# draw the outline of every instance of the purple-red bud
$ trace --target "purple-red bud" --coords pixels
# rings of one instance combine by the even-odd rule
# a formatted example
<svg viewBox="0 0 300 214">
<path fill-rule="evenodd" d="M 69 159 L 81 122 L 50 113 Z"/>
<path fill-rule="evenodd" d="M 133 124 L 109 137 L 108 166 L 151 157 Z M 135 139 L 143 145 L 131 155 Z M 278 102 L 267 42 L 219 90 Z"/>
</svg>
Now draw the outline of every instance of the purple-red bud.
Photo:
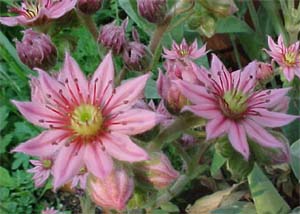
<svg viewBox="0 0 300 214">
<path fill-rule="evenodd" d="M 274 74 L 273 67 L 271 64 L 267 63 L 259 62 L 258 65 L 258 69 L 256 74 L 256 78 L 258 81 L 263 83 L 269 81 L 273 75 Z"/>
<path fill-rule="evenodd" d="M 137 6 L 139 14 L 148 21 L 152 23 L 159 24 L 163 22 L 164 21 L 167 10 L 167 5 L 166 0 L 137 0 Z"/>
<path fill-rule="evenodd" d="M 46 70 L 50 69 L 52 67 L 56 64 L 57 56 L 57 50 L 55 46 L 52 42 L 50 38 L 50 37 L 45 34 L 36 32 L 31 29 L 30 29 L 23 31 L 24 35 L 23 38 L 21 42 L 17 41 L 16 42 L 16 47 L 18 55 L 21 61 L 29 67 L 32 68 L 40 68 Z"/>
<path fill-rule="evenodd" d="M 103 179 L 95 178 L 97 177 L 92 177 L 90 181 L 89 189 L 88 189 L 92 199 L 96 204 L 104 208 L 110 209 L 121 210 L 125 208 L 127 203 L 133 192 L 134 188 L 134 183 L 133 178 L 128 176 L 125 170 L 121 169 L 113 170 L 110 175 L 109 175 Z"/>
<path fill-rule="evenodd" d="M 116 26 L 114 22 L 104 25 L 101 29 L 99 34 L 98 41 L 100 43 L 105 47 L 112 50 L 114 54 L 120 54 L 122 51 L 126 43 L 126 40 L 125 33 L 128 22 L 128 19 L 125 19 L 121 25 L 122 26 Z"/>
<path fill-rule="evenodd" d="M 88 15 L 94 14 L 95 13 L 101 8 L 103 1 L 104 0 L 78 0 L 77 5 L 78 9 L 82 12 Z"/>
<path fill-rule="evenodd" d="M 167 187 L 177 179 L 179 175 L 179 172 L 175 170 L 172 166 L 170 161 L 167 156 L 160 152 L 157 152 L 152 154 L 150 160 L 137 165 L 136 169 L 137 175 L 141 180 L 151 184 L 157 189 L 161 189 Z"/>
</svg>

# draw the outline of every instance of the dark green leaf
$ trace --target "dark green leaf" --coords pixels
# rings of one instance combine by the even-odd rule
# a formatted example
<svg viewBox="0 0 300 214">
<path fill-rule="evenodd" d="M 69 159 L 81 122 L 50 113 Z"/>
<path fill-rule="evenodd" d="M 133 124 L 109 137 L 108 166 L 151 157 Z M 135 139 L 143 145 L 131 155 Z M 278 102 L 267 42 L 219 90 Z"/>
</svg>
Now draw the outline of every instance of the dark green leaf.
<svg viewBox="0 0 300 214">
<path fill-rule="evenodd" d="M 248 25 L 248 24 L 238 18 L 234 16 L 230 16 L 222 19 L 219 19 L 216 26 L 216 33 L 253 33 L 253 31 Z"/>
<path fill-rule="evenodd" d="M 292 169 L 295 175 L 298 179 L 299 181 L 300 179 L 300 138 L 299 140 L 293 143 L 291 147 L 291 159 L 292 157 L 291 163 Z"/>
</svg>

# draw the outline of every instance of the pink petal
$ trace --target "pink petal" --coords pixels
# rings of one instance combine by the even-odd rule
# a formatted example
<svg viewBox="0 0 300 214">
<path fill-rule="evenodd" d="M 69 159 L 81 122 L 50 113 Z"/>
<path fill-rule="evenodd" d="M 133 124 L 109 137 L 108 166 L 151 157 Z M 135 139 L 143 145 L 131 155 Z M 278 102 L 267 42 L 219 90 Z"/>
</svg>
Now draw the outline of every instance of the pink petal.
<svg viewBox="0 0 300 214">
<path fill-rule="evenodd" d="M 59 1 L 49 8 L 48 13 L 48 17 L 52 19 L 56 19 L 62 16 L 73 9 L 75 6 L 77 2 L 77 0 L 62 0 L 64 1 Z"/>
<path fill-rule="evenodd" d="M 48 130 L 50 131 L 45 131 L 43 132 L 39 135 L 19 145 L 14 149 L 13 148 L 12 152 L 22 152 L 32 156 L 47 157 L 52 155 L 53 154 L 61 147 L 62 143 L 66 138 L 66 132 L 62 130 Z"/>
<path fill-rule="evenodd" d="M 110 156 L 104 151 L 103 151 L 99 142 L 91 142 L 86 145 L 84 156 L 84 161 L 89 172 L 90 172 L 95 176 L 101 178 L 103 178 L 110 174 L 113 168 L 113 162 Z"/>
<path fill-rule="evenodd" d="M 253 91 L 256 83 L 256 72 L 258 68 L 257 63 L 258 62 L 254 61 L 250 63 L 249 63 L 244 69 L 240 71 L 240 80 L 238 86 L 235 86 L 240 90 L 244 92 L 244 93 L 248 93 L 249 91 Z"/>
<path fill-rule="evenodd" d="M 228 136 L 232 146 L 237 151 L 247 160 L 249 159 L 249 157 L 250 153 L 248 144 L 245 131 L 242 125 L 239 124 L 235 122 L 232 122 L 232 123 L 229 130 L 228 128 L 229 133 Z"/>
<path fill-rule="evenodd" d="M 206 140 L 208 140 L 221 136 L 225 133 L 230 129 L 231 122 L 223 116 L 221 115 L 208 122 L 206 126 Z"/>
<path fill-rule="evenodd" d="M 18 109 L 25 118 L 32 123 L 41 127 L 46 128 L 51 128 L 51 126 L 57 127 L 57 124 L 64 124 L 63 122 L 63 118 L 58 114 L 52 111 L 51 111 L 43 105 L 39 103 L 35 102 L 26 102 L 12 101 L 12 102 Z"/>
<path fill-rule="evenodd" d="M 131 140 L 127 135 L 120 134 L 118 133 L 112 132 L 109 134 L 107 134 L 102 137 L 101 140 L 106 150 L 110 155 L 116 159 L 123 161 L 134 162 L 147 160 L 149 158 L 148 155 L 145 150 L 138 146 L 134 143 Z"/>
<path fill-rule="evenodd" d="M 92 103 L 96 103 L 102 105 L 104 105 L 103 101 L 107 100 L 112 94 L 113 90 L 114 78 L 114 66 L 111 53 L 110 51 L 104 58 L 103 60 L 96 70 L 90 82 L 90 85 L 89 90 L 91 94 Z"/>
<path fill-rule="evenodd" d="M 56 189 L 61 186 L 65 184 L 68 181 L 72 179 L 75 175 L 79 173 L 80 169 L 80 168 L 84 166 L 83 159 L 84 147 L 77 143 L 71 143 L 67 146 L 63 146 L 60 150 L 58 154 L 54 163 L 53 170 L 53 178 L 54 176 L 53 184 L 53 188 Z"/>
<path fill-rule="evenodd" d="M 125 112 L 120 114 L 116 117 L 110 121 L 108 122 L 112 124 L 113 125 L 109 125 L 108 129 L 112 131 L 113 131 L 128 135 L 134 135 L 142 133 L 151 129 L 160 122 L 163 117 L 162 117 L 154 112 L 146 110 L 140 109 L 130 109 L 132 110 L 128 110 Z"/>
<path fill-rule="evenodd" d="M 189 83 L 180 80 L 176 81 L 172 81 L 177 84 L 178 87 L 182 94 L 194 104 L 207 104 L 214 105 L 215 101 L 215 99 L 213 95 L 208 93 L 207 89 L 206 88 L 199 85 Z"/>
<path fill-rule="evenodd" d="M 280 127 L 288 124 L 299 117 L 299 116 L 290 115 L 283 113 L 276 112 L 272 112 L 267 110 L 257 110 L 259 114 L 260 115 L 254 116 L 249 116 L 249 118 L 253 120 L 259 124 L 264 127 L 269 127 L 273 128 L 276 127 Z"/>
<path fill-rule="evenodd" d="M 286 79 L 290 82 L 294 79 L 295 74 L 293 70 L 291 68 L 287 67 L 283 68 L 283 73 Z"/>
<path fill-rule="evenodd" d="M 149 78 L 149 74 L 146 74 L 141 76 L 127 81 L 116 89 L 116 91 L 111 100 L 103 110 L 105 112 L 109 112 L 110 114 L 123 110 L 127 109 L 133 105 L 135 104 L 135 102 L 143 96 L 143 91 L 146 85 L 147 79 Z"/>
<path fill-rule="evenodd" d="M 261 91 L 264 93 L 268 93 L 269 94 L 267 98 L 269 101 L 266 105 L 268 109 L 276 106 L 277 105 L 281 104 L 282 100 L 287 96 L 284 96 L 288 93 L 291 88 L 289 87 L 290 88 L 286 88 L 274 89 Z"/>
<path fill-rule="evenodd" d="M 79 66 L 76 61 L 72 58 L 68 52 L 66 52 L 65 57 L 64 64 L 62 69 L 60 73 L 59 72 L 58 80 L 62 82 L 68 90 L 73 99 L 79 103 L 83 101 L 87 101 L 88 91 L 88 81 L 87 81 L 85 76 L 82 72 Z"/>
<path fill-rule="evenodd" d="M 0 17 L 0 23 L 4 25 L 11 26 L 15 26 L 19 24 L 19 22 L 17 18 L 18 17 Z"/>
<path fill-rule="evenodd" d="M 223 71 L 228 73 L 228 72 L 226 68 L 219 58 L 214 54 L 212 54 L 211 69 L 211 71 L 213 75 L 215 80 L 219 83 L 218 72 L 219 72 Z"/>
<path fill-rule="evenodd" d="M 170 87 L 170 81 L 163 73 L 159 68 L 159 75 L 157 81 L 157 90 L 161 98 L 167 98 L 168 90 Z"/>
<path fill-rule="evenodd" d="M 222 115 L 218 107 L 214 104 L 197 104 L 199 105 L 187 106 L 183 107 L 182 111 L 190 111 L 197 115 L 197 116 L 202 117 L 206 119 L 213 119 L 222 116 Z"/>
<path fill-rule="evenodd" d="M 283 147 L 283 143 L 281 142 L 272 135 L 265 130 L 265 129 L 253 121 L 249 120 L 248 120 L 243 123 L 243 124 L 248 136 L 263 146 L 268 147 L 274 148 Z"/>
</svg>

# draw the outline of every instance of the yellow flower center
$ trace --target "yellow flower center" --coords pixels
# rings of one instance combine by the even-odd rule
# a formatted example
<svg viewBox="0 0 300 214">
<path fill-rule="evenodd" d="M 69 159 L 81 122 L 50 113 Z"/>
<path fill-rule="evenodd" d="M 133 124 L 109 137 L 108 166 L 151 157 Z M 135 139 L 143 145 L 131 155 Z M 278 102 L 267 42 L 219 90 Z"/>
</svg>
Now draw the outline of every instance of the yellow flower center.
<svg viewBox="0 0 300 214">
<path fill-rule="evenodd" d="M 42 164 L 43 168 L 48 169 L 50 169 L 52 166 L 52 161 L 50 160 L 42 160 Z"/>
<path fill-rule="evenodd" d="M 187 56 L 189 54 L 188 50 L 180 50 L 179 52 L 182 57 Z"/>
<path fill-rule="evenodd" d="M 287 65 L 291 66 L 295 64 L 296 60 L 296 53 L 294 52 L 287 52 L 284 56 L 284 60 Z"/>
<path fill-rule="evenodd" d="M 247 109 L 247 102 L 248 96 L 243 93 L 236 90 L 232 90 L 227 92 L 223 95 L 223 100 L 224 104 L 222 105 L 221 106 L 222 111 L 225 116 L 235 120 L 240 119 L 243 115 L 243 114 Z"/>
<path fill-rule="evenodd" d="M 76 134 L 83 137 L 91 137 L 95 135 L 101 130 L 103 122 L 103 118 L 100 110 L 96 107 L 92 105 L 88 104 L 84 104 L 79 106 L 73 111 L 71 119 L 71 127 Z"/>
</svg>

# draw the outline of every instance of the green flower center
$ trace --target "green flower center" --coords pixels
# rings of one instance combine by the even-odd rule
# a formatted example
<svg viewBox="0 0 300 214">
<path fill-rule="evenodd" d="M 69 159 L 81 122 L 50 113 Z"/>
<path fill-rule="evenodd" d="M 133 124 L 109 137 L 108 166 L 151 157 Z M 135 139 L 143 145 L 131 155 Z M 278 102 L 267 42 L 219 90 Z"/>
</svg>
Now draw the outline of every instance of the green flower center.
<svg viewBox="0 0 300 214">
<path fill-rule="evenodd" d="M 226 92 L 223 96 L 223 102 L 224 102 L 221 106 L 222 111 L 225 116 L 236 120 L 242 118 L 243 114 L 247 109 L 247 102 L 248 96 L 242 92 L 236 90 L 236 89 Z"/>
<path fill-rule="evenodd" d="M 290 66 L 295 64 L 296 60 L 296 53 L 292 52 L 287 52 L 284 56 L 284 60 L 286 64 Z"/>
<path fill-rule="evenodd" d="M 52 166 L 52 161 L 50 160 L 42 160 L 42 164 L 43 168 L 48 169 L 50 169 Z"/>
<path fill-rule="evenodd" d="M 101 130 L 103 122 L 103 118 L 100 110 L 96 107 L 92 105 L 88 104 L 84 104 L 79 106 L 73 111 L 71 119 L 71 127 L 76 134 L 83 137 L 90 137 L 95 135 Z"/>
</svg>

